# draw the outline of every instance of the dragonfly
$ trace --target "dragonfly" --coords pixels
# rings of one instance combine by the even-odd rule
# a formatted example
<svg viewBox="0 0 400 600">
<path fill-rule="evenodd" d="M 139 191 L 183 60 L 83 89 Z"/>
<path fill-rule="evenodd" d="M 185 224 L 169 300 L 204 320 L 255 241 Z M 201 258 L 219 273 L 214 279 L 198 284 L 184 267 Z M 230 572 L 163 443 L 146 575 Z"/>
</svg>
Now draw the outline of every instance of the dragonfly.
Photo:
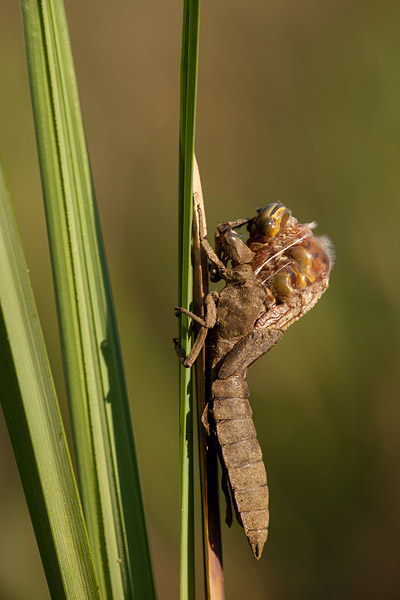
<svg viewBox="0 0 400 600">
<path fill-rule="evenodd" d="M 211 264 L 211 281 L 223 280 L 225 285 L 221 292 L 213 291 L 205 297 L 205 315 L 204 320 L 183 308 L 176 308 L 200 323 L 201 329 L 190 353 L 186 358 L 180 357 L 185 367 L 192 367 L 205 342 L 209 352 L 211 368 L 211 394 L 204 411 L 202 420 L 208 434 L 214 442 L 223 471 L 223 488 L 227 502 L 227 525 L 232 523 L 231 500 L 239 523 L 244 529 L 254 557 L 260 559 L 268 535 L 269 517 L 269 495 L 266 471 L 252 416 L 246 379 L 249 367 L 280 340 L 290 325 L 297 321 L 313 307 L 328 287 L 330 274 L 334 259 L 333 246 L 326 236 L 314 236 L 315 223 L 301 224 L 282 203 L 269 203 L 252 218 L 220 223 L 215 232 L 215 250 L 211 246 L 206 237 L 200 232 L 202 246 Z M 244 240 L 237 230 L 246 224 L 248 239 Z"/>
</svg>

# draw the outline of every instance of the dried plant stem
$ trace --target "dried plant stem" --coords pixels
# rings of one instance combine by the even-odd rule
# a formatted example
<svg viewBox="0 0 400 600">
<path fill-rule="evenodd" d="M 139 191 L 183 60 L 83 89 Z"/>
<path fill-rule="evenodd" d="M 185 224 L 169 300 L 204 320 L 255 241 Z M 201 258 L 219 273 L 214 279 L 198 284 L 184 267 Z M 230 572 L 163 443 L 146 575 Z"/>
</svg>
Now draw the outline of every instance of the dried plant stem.
<svg viewBox="0 0 400 600">
<path fill-rule="evenodd" d="M 219 503 L 218 469 L 216 452 L 212 443 L 206 437 L 201 419 L 207 400 L 210 395 L 210 372 L 206 346 L 204 346 L 196 362 L 196 392 L 198 412 L 198 432 L 203 518 L 203 539 L 205 570 L 205 582 L 208 600 L 221 600 L 225 599 L 224 586 L 224 579 L 222 563 L 222 548 Z M 208 278 L 207 257 L 200 243 L 199 223 L 202 218 L 202 230 L 206 235 L 205 211 L 198 165 L 194 156 L 193 177 L 193 255 L 194 259 L 193 286 L 194 313 L 204 318 L 204 299 L 208 292 Z M 199 330 L 199 325 L 195 323 L 195 334 Z"/>
</svg>

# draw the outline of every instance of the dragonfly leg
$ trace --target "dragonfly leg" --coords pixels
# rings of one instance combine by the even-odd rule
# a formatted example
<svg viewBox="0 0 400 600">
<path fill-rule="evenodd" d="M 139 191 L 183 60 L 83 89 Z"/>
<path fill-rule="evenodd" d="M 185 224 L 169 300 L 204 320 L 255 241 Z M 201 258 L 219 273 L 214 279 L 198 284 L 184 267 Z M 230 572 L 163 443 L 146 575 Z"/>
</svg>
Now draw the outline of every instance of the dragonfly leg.
<svg viewBox="0 0 400 600">
<path fill-rule="evenodd" d="M 200 324 L 203 327 L 207 327 L 206 321 L 202 318 L 198 316 L 194 313 L 185 309 L 186 308 L 180 307 L 175 307 L 175 313 L 178 317 L 180 313 L 184 314 L 191 318 L 193 320 Z"/>
<path fill-rule="evenodd" d="M 201 238 L 201 243 L 204 250 L 206 254 L 211 263 L 216 267 L 219 273 L 220 277 L 226 280 L 229 278 L 229 274 L 230 270 L 225 266 L 211 246 L 206 238 Z M 212 280 L 217 282 L 217 278 L 213 277 Z"/>
<path fill-rule="evenodd" d="M 285 332 L 281 329 L 258 329 L 250 333 L 236 343 L 226 356 L 217 375 L 219 379 L 225 379 L 236 374 L 242 373 L 245 370 L 258 358 L 270 350 L 282 337 Z"/>
<path fill-rule="evenodd" d="M 217 309 L 216 305 L 216 301 L 219 295 L 216 291 L 208 293 L 204 301 L 205 310 L 205 318 L 204 320 L 187 310 L 182 308 L 177 307 L 175 310 L 179 313 L 180 312 L 190 317 L 201 325 L 201 328 L 197 335 L 192 348 L 188 356 L 184 357 L 178 342 L 175 339 L 175 349 L 181 362 L 186 368 L 190 368 L 194 363 L 203 347 L 209 329 L 213 328 L 216 322 Z"/>
<path fill-rule="evenodd" d="M 254 257 L 254 253 L 232 228 L 230 223 L 223 223 L 218 226 L 215 238 L 215 250 L 213 250 L 206 238 L 201 238 L 202 247 L 206 253 L 208 258 L 213 265 L 213 269 L 211 269 L 211 280 L 215 282 L 222 278 L 226 281 L 231 280 L 234 273 L 232 269 L 225 266 L 230 259 L 233 265 L 250 263 Z M 233 226 L 240 221 L 232 222 Z"/>
</svg>

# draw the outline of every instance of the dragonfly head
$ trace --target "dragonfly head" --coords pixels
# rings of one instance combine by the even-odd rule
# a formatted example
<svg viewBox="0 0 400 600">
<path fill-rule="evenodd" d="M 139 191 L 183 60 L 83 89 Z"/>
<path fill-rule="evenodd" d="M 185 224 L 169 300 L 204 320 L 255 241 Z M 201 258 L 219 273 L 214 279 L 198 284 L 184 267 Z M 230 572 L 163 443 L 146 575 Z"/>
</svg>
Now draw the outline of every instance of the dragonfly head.
<svg viewBox="0 0 400 600">
<path fill-rule="evenodd" d="M 251 234 L 256 233 L 267 241 L 275 237 L 285 226 L 290 215 L 290 211 L 281 203 L 270 203 L 260 210 L 257 216 L 250 221 L 248 228 Z"/>
</svg>

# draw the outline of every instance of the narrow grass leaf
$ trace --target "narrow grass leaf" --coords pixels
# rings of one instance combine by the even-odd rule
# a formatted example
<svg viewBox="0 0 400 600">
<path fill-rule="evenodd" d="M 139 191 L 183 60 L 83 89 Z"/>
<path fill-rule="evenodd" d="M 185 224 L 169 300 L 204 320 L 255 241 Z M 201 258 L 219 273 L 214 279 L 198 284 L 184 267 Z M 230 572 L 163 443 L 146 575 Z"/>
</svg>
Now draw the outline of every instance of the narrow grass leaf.
<svg viewBox="0 0 400 600">
<path fill-rule="evenodd" d="M 100 597 L 83 516 L 47 356 L 21 245 L 7 191 L 2 166 L 0 162 L 0 299 L 1 303 L 0 326 L 0 384 L 2 405 L 49 587 L 52 597 L 61 599 L 94 598 Z"/>
<path fill-rule="evenodd" d="M 180 104 L 179 159 L 179 279 L 180 283 L 179 294 L 180 306 L 189 309 L 192 302 L 192 275 L 191 252 L 193 202 L 192 197 L 195 124 L 198 58 L 199 16 L 200 6 L 198 0 L 184 0 L 183 15 L 181 62 Z M 192 372 L 180 365 L 179 372 L 180 420 L 180 599 L 194 598 L 194 486 L 193 476 L 194 464 L 193 420 L 194 416 L 193 397 L 193 379 Z M 182 352 L 187 355 L 191 348 L 191 327 L 186 316 L 181 315 L 180 322 L 179 339 Z"/>
<path fill-rule="evenodd" d="M 88 158 L 64 8 L 61 0 L 21 0 L 29 74 L 55 288 L 64 365 L 73 431 L 78 476 L 84 511 L 103 598 L 155 598 L 155 592 L 133 433 L 117 330 Z"/>
</svg>

